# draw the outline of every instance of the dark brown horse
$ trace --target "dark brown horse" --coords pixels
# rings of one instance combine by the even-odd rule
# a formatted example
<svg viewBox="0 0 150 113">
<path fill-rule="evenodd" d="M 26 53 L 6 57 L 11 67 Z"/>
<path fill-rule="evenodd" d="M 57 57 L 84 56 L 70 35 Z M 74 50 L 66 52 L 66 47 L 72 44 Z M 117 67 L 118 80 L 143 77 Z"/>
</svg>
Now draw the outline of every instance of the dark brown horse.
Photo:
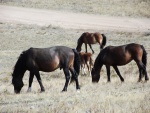
<svg viewBox="0 0 150 113">
<path fill-rule="evenodd" d="M 93 65 L 92 53 L 87 52 L 89 53 L 81 52 L 78 54 L 80 55 L 81 65 L 80 63 L 81 67 L 82 75 L 86 75 L 85 68 L 85 64 L 87 67 L 90 75 L 91 77 L 91 69 Z"/>
<path fill-rule="evenodd" d="M 148 78 L 146 69 L 147 59 L 147 54 L 145 48 L 141 45 L 133 43 L 129 44 L 120 46 L 109 46 L 105 48 L 100 52 L 95 61 L 94 66 L 91 73 L 92 75 L 92 82 L 98 82 L 100 78 L 100 72 L 103 65 L 106 65 L 108 81 L 110 81 L 110 66 L 114 66 L 113 67 L 120 78 L 120 79 L 123 83 L 124 79 L 121 75 L 117 67 L 118 66 L 126 65 L 127 64 L 131 61 L 134 60 L 136 63 L 139 69 L 139 79 L 138 81 L 140 82 L 143 76 L 141 75 L 145 75 L 145 81 L 149 80 L 149 76 Z"/>
<path fill-rule="evenodd" d="M 78 40 L 77 43 L 77 47 L 76 48 L 79 53 L 81 50 L 82 45 L 84 42 L 86 51 L 87 54 L 87 43 L 94 54 L 94 49 L 93 51 L 91 44 L 94 44 L 99 43 L 100 47 L 100 49 L 104 49 L 103 48 L 106 44 L 106 36 L 104 34 L 96 33 L 91 33 L 85 32 L 85 34 L 84 32 Z"/>
<path fill-rule="evenodd" d="M 45 48 L 31 48 L 23 52 L 22 53 L 19 58 L 15 65 L 14 70 L 12 76 L 12 82 L 14 86 L 14 89 L 15 93 L 20 93 L 21 89 L 23 86 L 23 81 L 22 81 L 24 74 L 26 71 L 26 70 L 30 71 L 29 86 L 28 91 L 31 91 L 31 87 L 34 75 L 35 75 L 38 81 L 41 88 L 41 92 L 45 90 L 43 85 L 42 82 L 39 71 L 47 72 L 51 72 L 59 68 L 62 69 L 63 69 L 65 75 L 66 81 L 64 87 L 62 91 L 67 91 L 68 83 L 70 79 L 70 75 L 69 71 L 71 72 L 72 76 L 71 80 L 75 80 L 76 84 L 76 88 L 77 90 L 80 89 L 78 81 L 78 76 L 80 69 L 80 57 L 78 53 L 75 49 L 73 49 L 63 46 L 53 46 L 55 47 Z"/>
</svg>

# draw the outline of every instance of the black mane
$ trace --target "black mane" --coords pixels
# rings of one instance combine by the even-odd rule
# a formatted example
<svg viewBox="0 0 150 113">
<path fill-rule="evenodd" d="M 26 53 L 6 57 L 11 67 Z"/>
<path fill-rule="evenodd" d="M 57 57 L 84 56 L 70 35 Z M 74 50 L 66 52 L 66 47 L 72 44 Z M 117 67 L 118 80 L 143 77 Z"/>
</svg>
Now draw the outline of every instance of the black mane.
<svg viewBox="0 0 150 113">
<path fill-rule="evenodd" d="M 23 66 L 25 66 L 27 55 L 27 51 L 23 51 L 20 55 L 14 67 L 14 70 L 12 75 L 13 77 L 16 72 L 17 71 L 19 71 L 17 70 L 21 71 Z"/>
</svg>

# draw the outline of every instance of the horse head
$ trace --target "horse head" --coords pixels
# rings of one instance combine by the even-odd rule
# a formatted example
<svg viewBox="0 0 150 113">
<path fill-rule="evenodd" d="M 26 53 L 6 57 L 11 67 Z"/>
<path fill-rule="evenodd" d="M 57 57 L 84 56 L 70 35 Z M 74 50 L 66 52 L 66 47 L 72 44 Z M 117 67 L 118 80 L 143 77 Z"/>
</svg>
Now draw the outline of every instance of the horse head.
<svg viewBox="0 0 150 113">
<path fill-rule="evenodd" d="M 21 90 L 24 85 L 22 80 L 16 79 L 18 78 L 13 77 L 12 79 L 12 83 L 14 87 L 14 91 L 16 94 L 20 93 Z"/>
<path fill-rule="evenodd" d="M 100 78 L 100 76 L 98 72 L 93 68 L 92 69 L 91 73 L 92 77 L 92 82 L 94 83 L 98 83 Z"/>
</svg>

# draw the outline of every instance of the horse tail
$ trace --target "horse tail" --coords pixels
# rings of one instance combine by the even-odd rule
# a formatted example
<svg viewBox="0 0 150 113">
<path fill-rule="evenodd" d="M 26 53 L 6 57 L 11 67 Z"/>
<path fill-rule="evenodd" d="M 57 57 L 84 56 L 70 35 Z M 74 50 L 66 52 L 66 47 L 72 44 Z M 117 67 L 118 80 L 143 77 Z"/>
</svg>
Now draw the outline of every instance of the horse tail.
<svg viewBox="0 0 150 113">
<path fill-rule="evenodd" d="M 143 51 L 142 61 L 146 68 L 147 62 L 147 53 L 143 45 L 141 45 L 141 47 Z"/>
<path fill-rule="evenodd" d="M 102 50 L 106 44 L 106 36 L 103 34 L 101 34 L 103 37 L 102 43 L 100 47 Z"/>
<path fill-rule="evenodd" d="M 76 49 L 72 49 L 75 55 L 74 62 L 74 67 L 76 75 L 78 76 L 80 71 L 80 58 L 79 54 Z M 70 83 L 74 81 L 75 79 L 73 75 L 71 78 L 71 79 Z"/>
</svg>

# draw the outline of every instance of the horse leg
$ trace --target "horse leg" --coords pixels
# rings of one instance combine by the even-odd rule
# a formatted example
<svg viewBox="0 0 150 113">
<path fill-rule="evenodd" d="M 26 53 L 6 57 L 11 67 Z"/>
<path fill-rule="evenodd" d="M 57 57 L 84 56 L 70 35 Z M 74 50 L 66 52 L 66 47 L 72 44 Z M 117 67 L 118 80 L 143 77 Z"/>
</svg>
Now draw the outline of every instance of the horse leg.
<svg viewBox="0 0 150 113">
<path fill-rule="evenodd" d="M 124 82 L 124 79 L 121 75 L 119 70 L 117 66 L 113 66 L 113 67 L 115 70 L 121 81 Z"/>
<path fill-rule="evenodd" d="M 137 63 L 139 70 L 139 78 L 138 82 L 141 82 L 143 76 L 141 75 L 144 74 L 145 74 L 145 81 L 149 80 L 149 78 L 147 74 L 146 67 L 142 62 L 137 62 Z"/>
<path fill-rule="evenodd" d="M 31 88 L 34 76 L 34 74 L 31 70 L 30 73 L 29 82 L 29 86 L 27 92 L 31 92 Z"/>
<path fill-rule="evenodd" d="M 94 50 L 92 48 L 91 44 L 88 44 L 90 48 L 91 49 L 93 54 L 94 54 Z"/>
<path fill-rule="evenodd" d="M 86 75 L 85 64 L 85 59 L 83 62 L 83 74 Z"/>
<path fill-rule="evenodd" d="M 88 60 L 86 63 L 88 70 L 88 71 L 90 74 L 91 77 L 91 70 L 90 65 Z"/>
<path fill-rule="evenodd" d="M 81 67 L 82 75 L 85 75 L 86 74 L 85 69 L 85 64 L 83 63 L 82 62 Z"/>
<path fill-rule="evenodd" d="M 142 62 L 142 74 L 145 74 L 145 81 L 149 80 L 149 78 L 147 74 L 146 67 Z"/>
<path fill-rule="evenodd" d="M 68 68 L 63 68 L 64 73 L 65 75 L 66 81 L 63 89 L 62 92 L 67 91 L 68 84 L 70 79 L 70 75 L 69 70 Z"/>
<path fill-rule="evenodd" d="M 145 81 L 148 81 L 149 79 L 148 74 L 147 76 L 146 66 L 144 64 L 144 68 L 143 71 L 145 75 Z"/>
<path fill-rule="evenodd" d="M 45 90 L 44 86 L 43 86 L 42 82 L 39 71 L 37 71 L 36 70 L 35 75 L 41 88 L 41 92 L 44 92 Z"/>
<path fill-rule="evenodd" d="M 81 67 L 82 75 L 84 75 L 83 66 L 83 64 L 81 64 Z"/>
<path fill-rule="evenodd" d="M 73 69 L 75 68 L 70 68 L 70 71 L 72 75 L 75 80 L 76 84 L 76 89 L 79 90 L 80 88 L 78 80 L 78 76 L 75 70 Z"/>
<path fill-rule="evenodd" d="M 107 82 L 111 82 L 110 77 L 110 66 L 106 65 L 107 75 Z"/>
<path fill-rule="evenodd" d="M 86 75 L 85 65 L 85 63 L 83 67 L 84 75 Z"/>
<path fill-rule="evenodd" d="M 87 53 L 87 44 L 85 42 L 85 49 L 86 51 L 85 52 Z"/>
</svg>

